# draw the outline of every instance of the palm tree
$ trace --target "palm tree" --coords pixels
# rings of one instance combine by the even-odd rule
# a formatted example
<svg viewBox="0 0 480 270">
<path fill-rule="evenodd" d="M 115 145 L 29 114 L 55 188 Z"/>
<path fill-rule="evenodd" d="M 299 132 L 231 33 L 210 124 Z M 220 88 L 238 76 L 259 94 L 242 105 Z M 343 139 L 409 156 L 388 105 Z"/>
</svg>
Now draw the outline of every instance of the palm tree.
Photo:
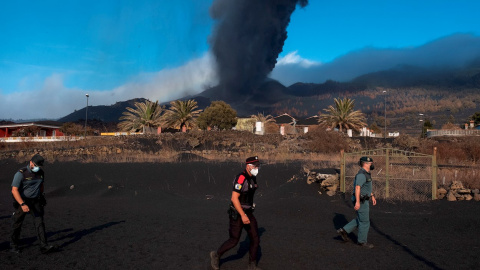
<svg viewBox="0 0 480 270">
<path fill-rule="evenodd" d="M 123 116 L 118 119 L 123 121 L 117 125 L 122 131 L 133 131 L 142 129 L 144 133 L 146 128 L 152 128 L 157 127 L 161 125 L 161 118 L 164 108 L 158 104 L 158 100 L 154 103 L 146 99 L 145 102 L 135 102 L 134 104 L 135 108 L 126 107 L 127 111 L 123 112 Z"/>
<path fill-rule="evenodd" d="M 196 124 L 196 118 L 202 110 L 198 109 L 197 111 L 198 106 L 196 101 L 192 99 L 192 100 L 183 101 L 179 100 L 174 101 L 170 102 L 171 105 L 169 109 L 165 112 L 164 117 L 164 121 L 163 119 L 165 125 L 176 129 L 181 129 L 185 132 L 187 128 L 193 128 Z M 185 130 L 182 128 L 185 127 Z"/>
<path fill-rule="evenodd" d="M 332 128 L 338 127 L 341 132 L 344 128 L 347 129 L 359 130 L 363 127 L 366 126 L 364 114 L 358 110 L 354 112 L 354 100 L 348 98 L 340 99 L 334 98 L 335 106 L 330 105 L 327 109 L 323 110 L 327 113 L 325 114 L 320 113 L 319 118 L 319 124 Z"/>
<path fill-rule="evenodd" d="M 275 120 L 272 115 L 267 115 L 266 117 L 263 113 L 260 113 L 252 115 L 249 117 L 255 120 L 255 122 L 259 122 L 266 123 L 275 122 Z"/>
</svg>

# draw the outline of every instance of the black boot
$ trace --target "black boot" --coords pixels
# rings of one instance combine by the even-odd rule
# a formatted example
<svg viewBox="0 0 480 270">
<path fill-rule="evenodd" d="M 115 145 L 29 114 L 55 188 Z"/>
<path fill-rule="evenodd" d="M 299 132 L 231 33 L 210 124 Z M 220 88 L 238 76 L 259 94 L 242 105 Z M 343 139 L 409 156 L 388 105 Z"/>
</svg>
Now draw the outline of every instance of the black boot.
<svg viewBox="0 0 480 270">
<path fill-rule="evenodd" d="M 58 248 L 56 246 L 48 245 L 41 247 L 40 250 L 42 254 L 46 254 L 54 251 Z"/>
</svg>

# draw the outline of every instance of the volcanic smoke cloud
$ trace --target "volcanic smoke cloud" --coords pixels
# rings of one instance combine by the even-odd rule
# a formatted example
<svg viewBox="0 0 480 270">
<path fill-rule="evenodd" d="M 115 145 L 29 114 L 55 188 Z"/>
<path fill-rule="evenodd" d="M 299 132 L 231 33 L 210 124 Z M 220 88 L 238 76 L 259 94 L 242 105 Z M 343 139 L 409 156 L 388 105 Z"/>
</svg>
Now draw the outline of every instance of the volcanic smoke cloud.
<svg viewBox="0 0 480 270">
<path fill-rule="evenodd" d="M 308 5 L 308 0 L 215 0 L 210 9 L 211 16 L 218 22 L 210 41 L 217 63 L 220 90 L 222 90 L 224 97 L 231 98 L 253 94 L 258 86 L 275 67 L 277 57 L 282 51 L 287 35 L 286 29 L 290 21 L 290 17 L 298 4 L 302 7 Z"/>
</svg>

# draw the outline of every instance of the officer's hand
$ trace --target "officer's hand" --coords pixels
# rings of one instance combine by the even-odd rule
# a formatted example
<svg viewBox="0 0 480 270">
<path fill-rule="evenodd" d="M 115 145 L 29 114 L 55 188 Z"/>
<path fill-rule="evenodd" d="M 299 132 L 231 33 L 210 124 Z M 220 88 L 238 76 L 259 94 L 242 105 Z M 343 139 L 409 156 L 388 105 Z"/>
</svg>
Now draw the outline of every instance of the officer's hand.
<svg viewBox="0 0 480 270">
<path fill-rule="evenodd" d="M 26 205 L 22 206 L 21 207 L 23 212 L 29 212 L 29 207 Z"/>
<path fill-rule="evenodd" d="M 375 197 L 372 197 L 372 204 L 375 205 L 376 205 L 376 201 Z"/>
<path fill-rule="evenodd" d="M 355 204 L 354 208 L 357 212 L 360 208 L 360 202 L 357 201 Z"/>
<path fill-rule="evenodd" d="M 246 215 L 242 215 L 242 220 L 243 224 L 250 224 L 250 220 L 249 219 Z"/>
</svg>

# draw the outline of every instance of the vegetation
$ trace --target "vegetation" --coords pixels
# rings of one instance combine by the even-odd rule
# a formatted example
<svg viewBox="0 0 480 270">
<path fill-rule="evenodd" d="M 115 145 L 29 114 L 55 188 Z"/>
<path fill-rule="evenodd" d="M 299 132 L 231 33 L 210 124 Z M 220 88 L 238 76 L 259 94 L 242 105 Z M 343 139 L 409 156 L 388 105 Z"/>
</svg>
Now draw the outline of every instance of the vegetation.
<svg viewBox="0 0 480 270">
<path fill-rule="evenodd" d="M 335 98 L 334 100 L 335 106 L 330 105 L 327 109 L 323 110 L 327 113 L 325 114 L 320 113 L 319 118 L 319 124 L 331 128 L 338 128 L 341 132 L 345 129 L 352 129 L 357 131 L 366 126 L 364 114 L 358 110 L 354 112 L 354 100 L 349 98 L 339 99 Z"/>
<path fill-rule="evenodd" d="M 12 135 L 15 137 L 21 137 L 34 136 L 38 135 L 38 133 L 40 130 L 40 128 L 36 126 L 30 126 L 14 131 Z"/>
<path fill-rule="evenodd" d="M 428 119 L 424 121 L 422 131 L 421 137 L 424 138 L 425 138 L 427 134 L 427 130 L 429 129 L 433 129 L 434 128 L 433 123 L 429 120 Z"/>
<path fill-rule="evenodd" d="M 186 101 L 178 100 L 170 102 L 170 107 L 165 113 L 163 118 L 163 122 L 165 126 L 176 129 L 181 129 L 182 131 L 186 131 L 186 129 L 190 129 L 196 126 L 196 119 L 202 110 L 198 109 L 198 106 L 196 101 L 192 99 Z"/>
<path fill-rule="evenodd" d="M 263 113 L 259 113 L 255 115 L 251 115 L 250 117 L 256 121 L 254 122 L 261 122 L 265 124 L 275 122 L 275 120 L 272 115 L 266 115 L 266 117 Z"/>
<path fill-rule="evenodd" d="M 475 125 L 479 125 L 480 123 L 480 112 L 475 112 L 474 114 L 470 116 L 470 120 L 473 120 Z"/>
<path fill-rule="evenodd" d="M 222 130 L 228 130 L 235 126 L 237 122 L 237 112 L 228 104 L 223 101 L 214 101 L 201 113 L 200 113 L 197 119 L 197 124 L 199 128 L 205 130 L 209 128 L 217 129 Z"/>
<path fill-rule="evenodd" d="M 135 102 L 135 108 L 127 107 L 128 111 L 123 113 L 123 116 L 119 118 L 122 122 L 119 123 L 118 126 L 122 131 L 133 131 L 142 130 L 144 133 L 147 128 L 154 128 L 160 126 L 161 124 L 163 108 L 158 104 L 158 100 L 154 103 L 146 99 L 145 102 Z"/>
<path fill-rule="evenodd" d="M 68 136 L 73 136 L 71 135 L 77 136 L 84 135 L 85 131 L 85 128 L 82 126 L 81 125 L 70 122 L 67 122 L 62 125 L 59 130 L 63 133 Z"/>
</svg>

